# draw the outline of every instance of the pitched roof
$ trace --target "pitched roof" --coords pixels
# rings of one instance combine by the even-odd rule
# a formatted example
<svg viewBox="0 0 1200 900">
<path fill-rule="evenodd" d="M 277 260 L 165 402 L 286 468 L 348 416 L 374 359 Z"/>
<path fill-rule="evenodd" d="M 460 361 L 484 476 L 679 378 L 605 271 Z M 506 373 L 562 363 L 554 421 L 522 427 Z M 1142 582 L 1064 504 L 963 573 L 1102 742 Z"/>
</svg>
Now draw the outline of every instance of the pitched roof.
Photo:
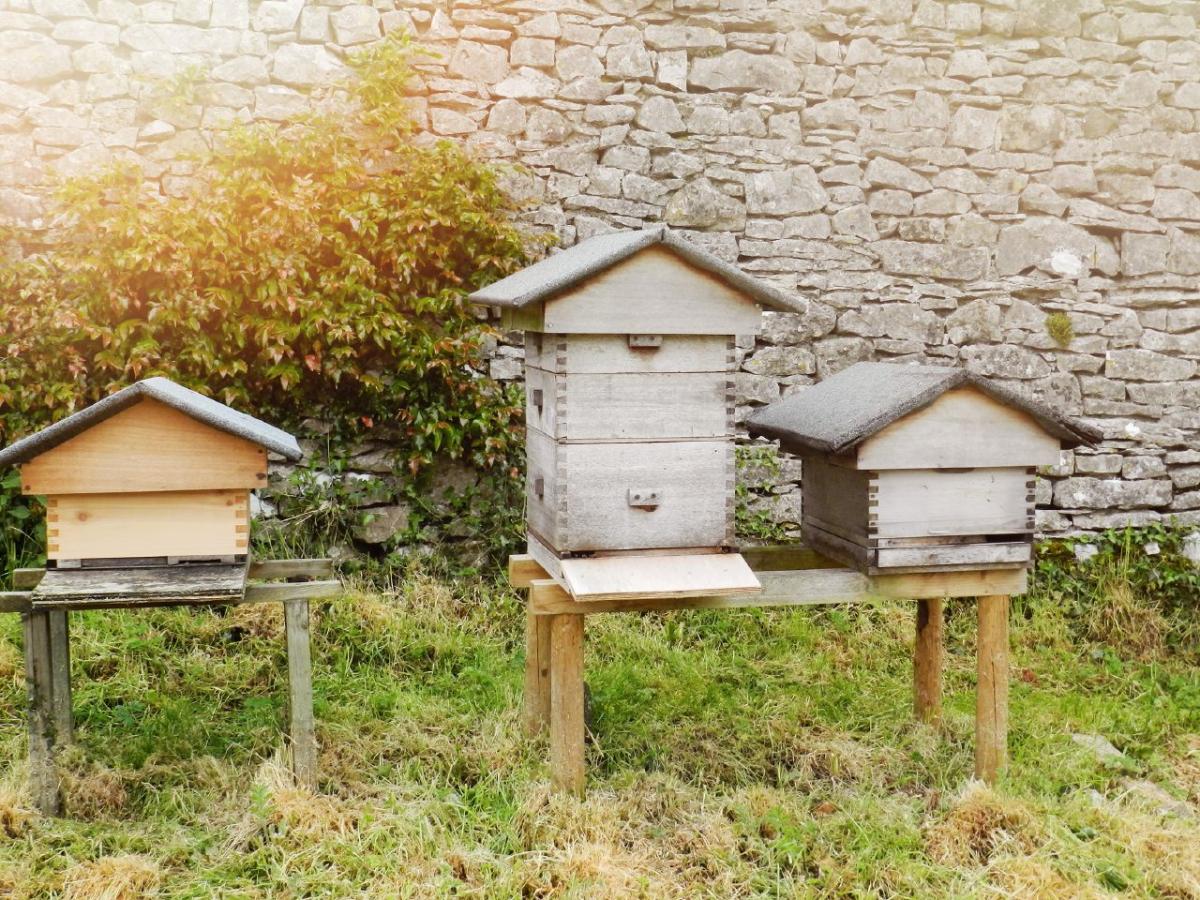
<svg viewBox="0 0 1200 900">
<path fill-rule="evenodd" d="M 162 377 L 153 377 L 135 383 L 64 419 L 0 451 L 0 467 L 24 463 L 132 406 L 145 398 L 153 399 L 207 425 L 257 444 L 292 461 L 300 460 L 302 453 L 294 437 L 288 433 L 191 390 Z"/>
<path fill-rule="evenodd" d="M 1060 439 L 1069 447 L 1098 442 L 1102 432 L 964 368 L 865 362 L 851 366 L 816 385 L 755 412 L 747 422 L 750 434 L 780 440 L 784 449 L 805 448 L 824 453 L 839 453 L 849 450 L 898 419 L 927 406 L 948 391 L 961 386 L 972 386 L 1002 403 L 1031 415 L 1046 432 Z"/>
<path fill-rule="evenodd" d="M 580 282 L 604 271 L 651 246 L 660 245 L 670 249 L 687 262 L 718 277 L 764 306 L 779 311 L 801 311 L 796 302 L 778 289 L 748 275 L 743 271 L 695 245 L 664 226 L 647 229 L 596 235 L 471 294 L 469 299 L 476 304 L 518 308 L 549 299 Z"/>
</svg>

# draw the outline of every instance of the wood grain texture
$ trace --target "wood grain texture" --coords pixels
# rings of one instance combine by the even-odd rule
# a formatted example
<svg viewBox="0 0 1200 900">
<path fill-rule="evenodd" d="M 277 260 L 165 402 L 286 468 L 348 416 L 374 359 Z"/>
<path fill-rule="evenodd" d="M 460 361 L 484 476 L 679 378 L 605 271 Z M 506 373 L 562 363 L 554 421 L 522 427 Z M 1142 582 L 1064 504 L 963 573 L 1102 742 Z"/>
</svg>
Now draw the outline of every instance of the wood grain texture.
<svg viewBox="0 0 1200 900">
<path fill-rule="evenodd" d="M 1027 588 L 1027 571 L 1023 568 L 1000 570 L 975 570 L 889 575 L 876 575 L 871 578 L 871 591 L 878 596 L 906 599 L 971 597 L 1002 592 L 1008 594 L 1023 594 Z"/>
<path fill-rule="evenodd" d="M 761 584 L 739 554 L 710 554 L 692 555 L 664 555 L 618 556 L 561 560 L 560 565 L 563 583 L 576 600 L 590 602 L 605 600 L 645 599 L 663 599 L 717 595 L 754 594 L 761 592 Z"/>
<path fill-rule="evenodd" d="M 549 725 L 551 704 L 551 621 L 549 617 L 537 615 L 527 609 L 526 616 L 526 652 L 524 668 L 523 724 L 526 735 L 532 737 L 538 735 Z"/>
<path fill-rule="evenodd" d="M 887 426 L 863 443 L 858 449 L 856 467 L 863 470 L 993 467 L 1025 467 L 1059 464 L 1061 455 L 1060 440 L 1047 434 L 1036 421 L 1026 413 L 1010 408 L 973 388 L 960 388 L 946 393 L 929 405 Z"/>
<path fill-rule="evenodd" d="M 288 663 L 289 706 L 290 720 L 289 735 L 291 747 L 293 773 L 298 784 L 314 792 L 318 787 L 318 749 L 316 739 L 312 691 L 312 673 L 309 602 L 303 599 L 292 599 L 284 602 L 285 626 Z"/>
<path fill-rule="evenodd" d="M 941 598 L 918 599 L 916 613 L 916 633 L 914 651 L 914 714 L 917 720 L 932 725 L 940 725 L 942 718 L 942 678 L 944 651 L 944 623 L 943 602 Z"/>
<path fill-rule="evenodd" d="M 145 399 L 25 464 L 21 469 L 22 493 L 37 495 L 208 490 L 240 488 L 246 490 L 266 485 L 266 451 L 258 445 L 205 425 L 177 410 L 150 399 Z"/>
<path fill-rule="evenodd" d="M 880 537 L 900 537 L 1026 533 L 1034 505 L 1027 498 L 1027 473 L 1023 468 L 982 468 L 963 472 L 928 469 L 897 470 L 880 472 L 877 477 L 874 535 Z"/>
<path fill-rule="evenodd" d="M 988 783 L 994 783 L 1007 766 L 1009 670 L 1009 648 L 1008 625 L 1009 599 L 1008 595 L 991 595 L 978 597 L 977 674 L 975 772 L 976 777 Z"/>
<path fill-rule="evenodd" d="M 48 523 L 51 533 L 48 543 L 48 557 L 53 560 L 172 556 L 235 556 L 247 554 L 248 545 L 248 492 L 244 490 L 209 490 L 148 493 L 79 494 L 54 496 L 48 499 Z"/>
<path fill-rule="evenodd" d="M 941 544 L 922 547 L 881 548 L 874 551 L 876 565 L 880 572 L 898 568 L 937 568 L 953 566 L 972 566 L 981 569 L 997 566 L 1028 564 L 1032 557 L 1032 544 L 1025 541 L 1009 542 L 978 542 L 963 544 Z"/>
<path fill-rule="evenodd" d="M 817 458 L 804 460 L 802 483 L 802 518 L 813 523 L 816 527 L 857 543 L 866 544 L 869 514 L 871 473 L 846 468 Z"/>
<path fill-rule="evenodd" d="M 509 582 L 514 588 L 528 588 L 533 580 L 540 579 L 545 579 L 550 577 L 544 568 L 529 554 L 514 554 L 509 557 L 507 571 Z"/>
<path fill-rule="evenodd" d="M 76 609 L 199 603 L 229 603 L 241 600 L 246 584 L 246 567 L 242 565 L 189 565 L 117 569 L 90 569 L 86 568 L 50 569 L 32 594 L 34 608 Z M 282 585 L 282 587 L 303 588 L 308 585 Z"/>
<path fill-rule="evenodd" d="M 727 337 L 719 335 L 669 334 L 662 336 L 662 345 L 657 348 L 630 348 L 627 334 L 526 334 L 526 362 L 528 366 L 559 374 L 727 372 L 730 368 L 726 347 Z"/>
<path fill-rule="evenodd" d="M 74 742 L 71 677 L 71 664 L 69 614 L 66 610 L 52 610 L 47 613 L 50 645 L 50 672 L 52 692 L 52 714 L 56 742 L 61 746 Z"/>
<path fill-rule="evenodd" d="M 312 558 L 308 559 L 273 560 L 252 560 L 249 567 L 249 578 L 262 580 L 300 578 L 313 579 L 330 579 L 334 573 L 333 560 L 328 558 Z"/>
<path fill-rule="evenodd" d="M 526 435 L 527 470 L 526 475 L 526 520 L 530 529 L 539 535 L 551 546 L 566 549 L 566 509 L 568 500 L 565 491 L 565 474 L 559 466 L 565 467 L 570 458 L 570 448 L 561 447 L 548 435 L 536 429 L 528 429 Z"/>
<path fill-rule="evenodd" d="M 583 657 L 584 649 L 584 617 L 580 615 L 555 615 L 551 621 L 551 675 L 550 750 L 552 783 L 557 791 L 582 797 L 585 786 L 585 738 Z"/>
<path fill-rule="evenodd" d="M 61 792 L 56 763 L 53 706 L 49 617 L 45 611 L 32 610 L 23 614 L 26 689 L 28 698 L 27 726 L 28 732 L 29 777 L 30 790 L 35 807 L 44 815 L 55 816 L 61 813 Z"/>
<path fill-rule="evenodd" d="M 651 247 L 593 277 L 543 304 L 541 331 L 553 333 L 740 335 L 757 334 L 761 327 L 761 310 L 754 301 L 727 285 L 723 280 L 687 263 L 669 251 L 658 247 Z"/>
</svg>

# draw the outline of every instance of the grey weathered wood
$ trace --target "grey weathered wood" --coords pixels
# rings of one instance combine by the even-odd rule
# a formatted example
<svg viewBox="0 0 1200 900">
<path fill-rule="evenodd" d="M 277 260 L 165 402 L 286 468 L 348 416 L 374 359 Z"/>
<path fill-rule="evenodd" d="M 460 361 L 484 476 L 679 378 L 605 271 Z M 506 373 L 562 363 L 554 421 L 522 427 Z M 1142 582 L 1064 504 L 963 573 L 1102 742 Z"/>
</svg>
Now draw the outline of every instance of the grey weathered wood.
<svg viewBox="0 0 1200 900">
<path fill-rule="evenodd" d="M 630 348 L 626 334 L 598 334 L 580 335 L 527 333 L 526 338 L 526 365 L 553 373 L 632 373 L 725 372 L 729 367 L 727 337 L 723 335 L 664 335 L 662 345 L 654 350 Z"/>
<path fill-rule="evenodd" d="M 234 602 L 234 605 L 270 602 L 282 602 L 290 600 L 314 600 L 329 599 L 339 596 L 345 588 L 338 580 L 295 583 L 252 583 L 247 585 L 244 596 Z"/>
<path fill-rule="evenodd" d="M 264 560 L 251 561 L 249 569 L 249 578 L 263 580 L 293 578 L 326 579 L 332 578 L 334 573 L 334 564 L 331 558 L 313 558 L 311 559 Z"/>
<path fill-rule="evenodd" d="M 55 758 L 55 741 L 53 715 L 53 688 L 51 670 L 50 635 L 48 612 L 31 610 L 23 614 L 25 667 L 28 702 L 28 727 L 29 779 L 33 801 L 38 810 L 46 815 L 58 815 L 61 810 L 61 793 Z"/>
<path fill-rule="evenodd" d="M 881 471 L 876 478 L 876 503 L 873 535 L 881 537 L 1002 534 L 1024 532 L 1033 509 L 1033 502 L 1027 498 L 1029 477 L 1025 468 L 984 468 L 961 472 L 932 469 Z"/>
<path fill-rule="evenodd" d="M 18 568 L 13 571 L 12 578 L 13 588 L 19 591 L 31 590 L 37 587 L 45 574 L 45 568 Z"/>
<path fill-rule="evenodd" d="M 246 583 L 246 565 L 190 565 L 115 569 L 49 569 L 33 593 L 34 608 L 52 608 L 61 609 L 131 607 L 196 603 L 231 603 L 241 599 Z"/>
<path fill-rule="evenodd" d="M 551 673 L 550 748 L 552 779 L 555 789 L 561 792 L 582 796 L 585 784 L 585 736 L 583 658 L 584 648 L 584 617 L 580 615 L 556 615 L 551 622 Z"/>
<path fill-rule="evenodd" d="M 526 620 L 526 651 L 524 681 L 523 721 L 525 733 L 530 736 L 538 735 L 549 724 L 551 700 L 550 688 L 551 678 L 551 619 L 546 616 L 540 616 L 527 609 Z"/>
<path fill-rule="evenodd" d="M 70 648 L 69 613 L 64 610 L 52 610 L 47 613 L 50 645 L 50 671 L 52 691 L 52 712 L 56 741 L 60 746 L 74 741 L 70 661 Z"/>
<path fill-rule="evenodd" d="M 940 568 L 956 566 L 970 566 L 981 569 L 1010 564 L 1026 564 L 1031 560 L 1032 548 L 1028 541 L 1012 542 L 980 542 L 967 544 L 937 545 L 923 547 L 876 549 L 876 561 L 879 571 L 895 568 Z"/>
<path fill-rule="evenodd" d="M 1009 647 L 1008 624 L 1009 599 L 1008 595 L 992 595 L 978 597 L 977 673 L 975 776 L 988 783 L 994 783 L 1007 766 L 1007 749 L 1009 706 Z"/>
<path fill-rule="evenodd" d="M 289 679 L 290 736 L 293 770 L 298 783 L 311 790 L 316 790 L 318 774 L 317 752 L 312 693 L 312 673 L 309 602 L 303 599 L 292 599 L 284 602 Z"/>
<path fill-rule="evenodd" d="M 858 471 L 834 464 L 822 458 L 807 458 L 803 461 L 802 494 L 802 518 L 825 531 L 865 546 L 868 530 L 871 473 Z"/>
<path fill-rule="evenodd" d="M 744 546 L 737 549 L 756 573 L 811 569 L 832 569 L 837 567 L 835 563 L 812 548 L 798 545 Z"/>
<path fill-rule="evenodd" d="M 0 592 L 0 613 L 24 613 L 30 608 L 31 602 L 31 592 L 27 591 L 11 591 L 7 592 Z"/>
<path fill-rule="evenodd" d="M 942 718 L 942 676 L 944 652 L 943 637 L 944 623 L 943 602 L 939 597 L 917 600 L 916 629 L 914 652 L 914 714 L 918 720 L 933 725 L 940 725 Z"/>
</svg>

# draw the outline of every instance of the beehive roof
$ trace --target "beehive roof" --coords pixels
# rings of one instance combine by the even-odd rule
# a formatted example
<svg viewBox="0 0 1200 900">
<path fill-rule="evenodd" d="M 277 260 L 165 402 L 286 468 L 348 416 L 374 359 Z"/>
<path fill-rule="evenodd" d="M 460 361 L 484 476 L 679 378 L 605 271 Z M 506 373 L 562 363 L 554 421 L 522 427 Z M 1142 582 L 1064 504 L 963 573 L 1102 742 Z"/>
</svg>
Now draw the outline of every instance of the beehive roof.
<svg viewBox="0 0 1200 900">
<path fill-rule="evenodd" d="M 155 400 L 214 428 L 255 443 L 292 461 L 300 460 L 302 453 L 294 437 L 284 431 L 175 383 L 165 377 L 153 377 L 135 383 L 72 415 L 0 451 L 0 467 L 21 464 L 54 448 L 146 398 Z"/>
<path fill-rule="evenodd" d="M 1064 415 L 1046 405 L 1027 398 L 1006 387 L 963 368 L 866 362 L 853 365 L 816 385 L 759 410 L 747 420 L 750 434 L 780 440 L 784 448 L 805 448 L 824 453 L 839 453 L 849 450 L 897 420 L 927 406 L 948 391 L 963 386 L 975 387 L 1003 404 L 1029 414 L 1048 433 L 1071 447 L 1098 442 L 1102 435 L 1097 429 Z"/>
<path fill-rule="evenodd" d="M 687 262 L 716 276 L 762 305 L 778 311 L 799 311 L 798 305 L 783 292 L 747 274 L 737 267 L 700 248 L 664 226 L 647 229 L 596 235 L 471 294 L 469 299 L 476 304 L 516 308 L 550 299 L 577 284 L 610 268 L 649 247 L 658 245 L 668 248 Z"/>
</svg>

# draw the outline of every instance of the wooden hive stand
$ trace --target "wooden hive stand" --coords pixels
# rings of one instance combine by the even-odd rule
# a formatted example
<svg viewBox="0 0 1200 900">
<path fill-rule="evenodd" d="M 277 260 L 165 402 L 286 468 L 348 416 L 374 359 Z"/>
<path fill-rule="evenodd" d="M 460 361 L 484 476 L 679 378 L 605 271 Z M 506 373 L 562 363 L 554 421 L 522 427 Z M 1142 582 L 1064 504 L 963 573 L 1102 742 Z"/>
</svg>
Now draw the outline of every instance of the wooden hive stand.
<svg viewBox="0 0 1200 900">
<path fill-rule="evenodd" d="M 513 555 L 509 561 L 509 583 L 528 592 L 523 723 L 531 737 L 549 727 L 551 774 L 554 789 L 582 797 L 585 784 L 584 651 L 585 616 L 600 613 L 820 605 L 859 602 L 880 597 L 911 599 L 917 602 L 914 659 L 914 714 L 921 721 L 937 725 L 942 716 L 943 599 L 976 597 L 978 611 L 975 776 L 992 783 L 1006 767 L 1008 724 L 1008 613 L 1010 596 L 1026 592 L 1027 571 L 1013 568 L 872 576 L 839 566 L 806 547 L 745 548 L 741 551 L 763 586 L 762 593 L 616 600 L 576 600 L 529 555 Z"/>
<path fill-rule="evenodd" d="M 333 598 L 340 593 L 341 583 L 333 579 L 332 561 L 327 559 L 255 561 L 239 568 L 240 578 L 230 578 L 226 566 L 187 566 L 116 569 L 105 579 L 93 569 L 18 569 L 13 573 L 14 592 L 0 592 L 0 613 L 16 613 L 22 616 L 27 690 L 30 781 L 35 805 L 45 815 L 61 813 L 61 793 L 55 758 L 59 749 L 74 742 L 70 672 L 71 660 L 69 614 L 71 609 L 142 608 L 149 606 L 210 606 L 278 602 L 284 605 L 288 666 L 291 765 L 298 783 L 314 791 L 318 785 L 317 747 L 313 712 L 309 601 Z M 85 598 L 70 593 L 70 584 L 61 580 L 53 591 L 43 591 L 51 573 L 57 575 L 88 574 L 87 589 L 108 594 Z"/>
</svg>

